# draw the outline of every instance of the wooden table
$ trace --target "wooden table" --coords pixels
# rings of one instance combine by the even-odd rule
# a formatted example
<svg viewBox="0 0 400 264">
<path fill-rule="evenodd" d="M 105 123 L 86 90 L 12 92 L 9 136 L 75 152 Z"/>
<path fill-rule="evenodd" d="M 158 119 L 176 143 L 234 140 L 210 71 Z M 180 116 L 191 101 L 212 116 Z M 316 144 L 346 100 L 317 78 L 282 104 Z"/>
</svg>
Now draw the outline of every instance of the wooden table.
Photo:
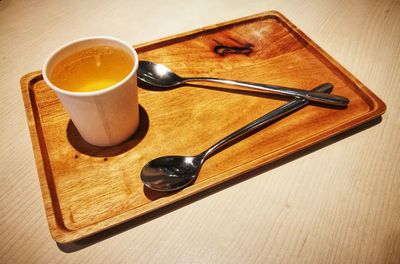
<svg viewBox="0 0 400 264">
<path fill-rule="evenodd" d="M 1 146 L 0 263 L 255 263 L 400 263 L 400 113 L 399 109 L 400 93 L 398 87 L 400 80 L 400 1 L 288 1 L 272 3 L 257 1 L 171 1 L 168 5 L 163 1 L 77 1 L 19 1 L 1 0 L 0 5 L 0 134 Z M 58 245 L 52 239 L 48 230 L 19 83 L 19 78 L 25 73 L 40 69 L 47 55 L 58 46 L 70 40 L 89 35 L 111 35 L 136 44 L 272 9 L 280 11 L 334 58 L 358 78 L 387 104 L 387 111 L 380 122 L 374 122 L 250 173 L 243 177 L 154 213 L 126 223 L 74 244 Z"/>
</svg>

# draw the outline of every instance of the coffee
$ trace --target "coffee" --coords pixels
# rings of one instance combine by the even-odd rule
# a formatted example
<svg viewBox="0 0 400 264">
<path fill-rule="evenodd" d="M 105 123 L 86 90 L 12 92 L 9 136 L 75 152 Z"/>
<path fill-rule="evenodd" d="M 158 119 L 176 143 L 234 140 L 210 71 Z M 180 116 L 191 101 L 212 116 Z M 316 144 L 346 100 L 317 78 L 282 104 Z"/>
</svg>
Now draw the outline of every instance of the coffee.
<svg viewBox="0 0 400 264">
<path fill-rule="evenodd" d="M 124 79 L 132 70 L 134 66 L 134 62 L 131 55 L 121 49 L 110 46 L 96 46 L 91 48 L 85 49 L 72 54 L 61 60 L 54 68 L 52 73 L 50 73 L 49 80 L 56 86 L 67 91 L 76 92 L 91 92 L 101 90 L 110 87 Z"/>
</svg>

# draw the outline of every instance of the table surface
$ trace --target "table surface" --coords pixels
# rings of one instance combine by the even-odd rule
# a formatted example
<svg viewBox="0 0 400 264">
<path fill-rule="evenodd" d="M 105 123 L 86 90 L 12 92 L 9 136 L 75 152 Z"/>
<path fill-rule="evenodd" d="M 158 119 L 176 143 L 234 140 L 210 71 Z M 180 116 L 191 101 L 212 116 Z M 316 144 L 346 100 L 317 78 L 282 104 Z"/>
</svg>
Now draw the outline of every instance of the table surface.
<svg viewBox="0 0 400 264">
<path fill-rule="evenodd" d="M 0 187 L 0 263 L 7 263 L 100 263 L 322 263 L 400 263 L 400 106 L 400 2 L 395 0 L 313 1 L 244 1 L 232 0 L 194 1 L 160 1 L 20 1 L 0 0 L 0 132 L 1 152 L 0 175 L 2 183 Z M 49 234 L 19 83 L 20 76 L 40 68 L 48 54 L 63 43 L 80 37 L 94 35 L 110 35 L 137 44 L 237 18 L 259 13 L 268 10 L 277 10 L 282 13 L 376 94 L 387 104 L 387 111 L 380 120 L 373 122 L 300 153 L 246 175 L 240 180 L 235 180 L 155 213 L 126 223 L 77 243 L 61 245 L 54 242 Z"/>
</svg>

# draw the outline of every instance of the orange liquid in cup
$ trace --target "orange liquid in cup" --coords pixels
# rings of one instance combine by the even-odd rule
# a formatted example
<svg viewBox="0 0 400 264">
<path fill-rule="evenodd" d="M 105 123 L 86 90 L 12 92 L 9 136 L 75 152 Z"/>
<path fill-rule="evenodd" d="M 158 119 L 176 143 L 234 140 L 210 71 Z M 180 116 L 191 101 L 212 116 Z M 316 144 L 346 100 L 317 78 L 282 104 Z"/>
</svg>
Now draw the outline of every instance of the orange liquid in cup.
<svg viewBox="0 0 400 264">
<path fill-rule="evenodd" d="M 134 62 L 131 55 L 121 49 L 109 46 L 99 46 L 79 51 L 68 56 L 55 66 L 53 72 L 50 74 L 49 79 L 55 86 L 68 91 L 77 92 L 89 92 L 101 90 L 109 87 L 121 81 L 130 73 L 134 66 Z"/>
</svg>

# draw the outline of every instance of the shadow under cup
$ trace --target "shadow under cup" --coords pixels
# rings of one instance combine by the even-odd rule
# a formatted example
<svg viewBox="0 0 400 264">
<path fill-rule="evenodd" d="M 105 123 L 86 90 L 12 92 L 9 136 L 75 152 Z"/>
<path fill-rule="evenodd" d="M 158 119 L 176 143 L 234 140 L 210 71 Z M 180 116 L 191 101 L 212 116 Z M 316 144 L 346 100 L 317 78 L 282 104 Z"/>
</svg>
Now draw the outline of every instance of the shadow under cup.
<svg viewBox="0 0 400 264">
<path fill-rule="evenodd" d="M 139 124 L 139 115 L 137 77 L 138 59 L 136 51 L 128 44 L 120 40 L 110 37 L 92 37 L 75 40 L 64 45 L 51 54 L 44 64 L 43 71 L 43 77 L 47 85 L 54 91 L 64 107 L 78 131 L 84 140 L 93 145 L 98 146 L 113 146 L 122 143 L 135 133 Z M 86 92 L 78 92 L 66 90 L 56 86 L 50 80 L 55 68 L 64 60 L 68 57 L 81 51 L 102 46 L 112 47 L 121 50 L 125 53 L 129 54 L 133 60 L 133 66 L 130 72 L 120 81 L 106 88 L 94 91 Z"/>
</svg>

